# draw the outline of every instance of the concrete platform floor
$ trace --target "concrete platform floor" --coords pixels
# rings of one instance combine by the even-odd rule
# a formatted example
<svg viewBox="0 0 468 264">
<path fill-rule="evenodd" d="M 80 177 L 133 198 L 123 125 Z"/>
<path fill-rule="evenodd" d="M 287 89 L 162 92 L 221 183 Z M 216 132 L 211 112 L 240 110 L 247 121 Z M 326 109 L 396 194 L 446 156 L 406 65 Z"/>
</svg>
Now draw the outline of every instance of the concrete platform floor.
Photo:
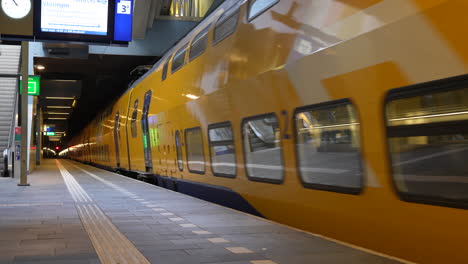
<svg viewBox="0 0 468 264">
<path fill-rule="evenodd" d="M 17 187 L 18 179 L 0 178 L 0 263 L 64 263 L 68 264 L 83 263 L 151 263 L 174 264 L 209 263 L 214 264 L 293 264 L 318 263 L 322 264 L 347 263 L 399 263 L 394 260 L 371 254 L 258 218 L 116 174 L 67 160 L 45 160 L 43 165 L 29 176 L 30 187 Z"/>
</svg>

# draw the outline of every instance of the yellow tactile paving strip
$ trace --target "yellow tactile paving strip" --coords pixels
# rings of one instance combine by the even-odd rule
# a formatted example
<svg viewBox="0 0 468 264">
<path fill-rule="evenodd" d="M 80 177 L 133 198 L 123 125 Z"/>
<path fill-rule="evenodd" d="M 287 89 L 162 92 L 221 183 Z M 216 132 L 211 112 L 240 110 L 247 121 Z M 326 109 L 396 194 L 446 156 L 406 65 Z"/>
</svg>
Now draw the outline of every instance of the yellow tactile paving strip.
<svg viewBox="0 0 468 264">
<path fill-rule="evenodd" d="M 103 264 L 126 264 L 141 263 L 143 264 L 150 263 L 141 253 L 115 226 L 102 211 L 93 201 L 86 192 L 70 173 L 61 164 L 57 159 L 56 164 L 72 197 L 76 204 L 79 215 L 97 253 L 100 259 Z"/>
<path fill-rule="evenodd" d="M 163 211 L 161 215 L 169 217 L 168 219 L 174 222 L 185 221 L 187 220 L 180 217 L 176 217 L 174 213 L 168 212 L 162 208 L 153 208 L 157 205 L 154 205 L 144 199 L 138 198 L 138 196 L 130 192 L 124 188 L 106 180 L 91 172 L 73 164 L 66 162 L 71 166 L 85 173 L 95 179 L 122 193 L 131 197 L 135 200 L 151 208 L 155 211 Z M 243 247 L 225 247 L 225 249 L 235 254 L 239 254 L 254 253 L 254 252 L 247 248 Z M 279 264 L 273 261 L 265 259 L 266 260 L 254 260 L 248 262 L 254 264 Z M 231 241 L 229 241 L 219 237 L 207 239 L 207 240 L 214 244 L 219 243 L 227 243 Z M 199 235 L 205 235 L 212 234 L 211 232 L 204 230 L 194 230 L 193 233 Z M 182 227 L 186 227 L 188 228 L 193 227 L 199 229 L 195 224 L 186 224 L 178 224 Z"/>
</svg>

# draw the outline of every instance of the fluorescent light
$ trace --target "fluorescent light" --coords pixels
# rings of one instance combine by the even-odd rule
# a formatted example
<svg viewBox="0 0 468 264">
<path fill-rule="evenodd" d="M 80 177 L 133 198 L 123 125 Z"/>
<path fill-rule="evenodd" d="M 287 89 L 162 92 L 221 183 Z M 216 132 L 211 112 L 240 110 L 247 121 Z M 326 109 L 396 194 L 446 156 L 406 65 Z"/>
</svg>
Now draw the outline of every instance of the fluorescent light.
<svg viewBox="0 0 468 264">
<path fill-rule="evenodd" d="M 51 118 L 46 118 L 49 120 L 67 120 L 67 118 L 62 118 L 55 117 Z"/>
<path fill-rule="evenodd" d="M 69 113 L 65 112 L 62 113 L 58 112 L 46 112 L 46 114 L 53 115 L 69 115 Z"/>
<path fill-rule="evenodd" d="M 72 97 L 44 97 L 47 99 L 54 99 L 65 100 L 63 99 L 67 100 L 70 99 L 68 100 L 73 100 L 76 98 Z"/>
<path fill-rule="evenodd" d="M 47 106 L 47 108 L 57 108 L 64 109 L 62 108 L 67 109 L 71 109 L 71 106 Z"/>
<path fill-rule="evenodd" d="M 45 66 L 41 65 L 36 65 L 36 68 L 39 70 L 44 70 L 45 68 Z"/>
<path fill-rule="evenodd" d="M 186 94 L 185 96 L 190 99 L 197 99 L 200 97 L 192 94 Z"/>
</svg>

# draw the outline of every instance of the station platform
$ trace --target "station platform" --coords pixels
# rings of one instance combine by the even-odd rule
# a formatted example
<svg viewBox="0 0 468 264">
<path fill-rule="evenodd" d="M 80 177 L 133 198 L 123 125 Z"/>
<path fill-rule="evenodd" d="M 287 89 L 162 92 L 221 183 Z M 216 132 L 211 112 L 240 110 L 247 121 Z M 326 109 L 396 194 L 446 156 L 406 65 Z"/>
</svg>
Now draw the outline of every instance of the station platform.
<svg viewBox="0 0 468 264">
<path fill-rule="evenodd" d="M 68 160 L 44 160 L 43 165 L 29 176 L 30 187 L 17 187 L 17 179 L 0 178 L 0 263 L 68 263 L 152 263 L 175 264 L 207 263 L 216 264 L 253 264 L 356 263 L 400 263 L 395 260 L 380 256 L 308 233 L 297 230 L 253 216 L 103 170 Z"/>
</svg>

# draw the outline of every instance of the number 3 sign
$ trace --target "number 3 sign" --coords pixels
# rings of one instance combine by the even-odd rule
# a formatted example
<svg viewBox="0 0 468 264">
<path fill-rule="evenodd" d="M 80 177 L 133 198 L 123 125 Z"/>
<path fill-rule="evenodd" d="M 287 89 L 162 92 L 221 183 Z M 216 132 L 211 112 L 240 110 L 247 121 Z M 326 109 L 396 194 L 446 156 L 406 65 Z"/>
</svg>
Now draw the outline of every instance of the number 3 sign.
<svg viewBox="0 0 468 264">
<path fill-rule="evenodd" d="M 118 3 L 117 10 L 117 14 L 131 14 L 131 1 L 121 1 Z"/>
</svg>

